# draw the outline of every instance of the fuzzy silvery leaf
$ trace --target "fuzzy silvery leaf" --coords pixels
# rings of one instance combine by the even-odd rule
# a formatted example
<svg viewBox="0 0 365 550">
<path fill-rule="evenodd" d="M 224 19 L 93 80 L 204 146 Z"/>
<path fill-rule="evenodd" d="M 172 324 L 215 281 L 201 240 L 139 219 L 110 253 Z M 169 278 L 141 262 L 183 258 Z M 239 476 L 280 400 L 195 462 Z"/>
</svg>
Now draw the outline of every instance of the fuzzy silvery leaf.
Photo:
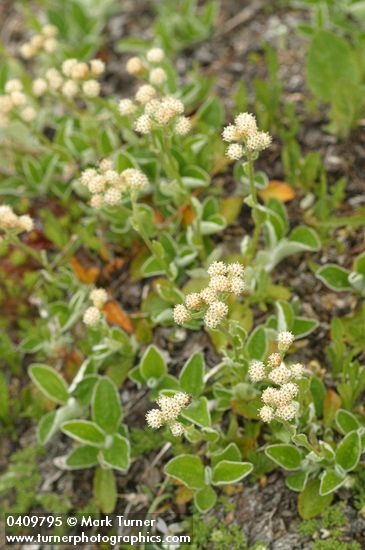
<svg viewBox="0 0 365 550">
<path fill-rule="evenodd" d="M 247 462 L 238 462 L 226 460 L 222 460 L 213 468 L 212 479 L 212 483 L 217 486 L 222 485 L 235 483 L 239 481 L 248 475 L 253 469 L 253 465 Z"/>
<path fill-rule="evenodd" d="M 217 494 L 211 486 L 208 485 L 196 492 L 194 496 L 194 503 L 200 513 L 205 513 L 215 506 L 217 499 Z"/>
<path fill-rule="evenodd" d="M 95 422 L 105 433 L 112 434 L 116 432 L 120 423 L 122 415 L 122 409 L 118 392 L 114 383 L 108 377 L 101 377 L 98 381 L 94 389 L 92 401 L 92 417 Z"/>
<path fill-rule="evenodd" d="M 68 399 L 68 388 L 66 383 L 59 373 L 49 366 L 40 364 L 34 364 L 30 366 L 29 373 L 33 382 L 42 393 L 49 399 L 60 404 L 65 404 Z"/>
<path fill-rule="evenodd" d="M 192 455 L 186 454 L 184 455 L 180 455 L 170 460 L 166 465 L 164 469 L 165 473 L 185 484 L 189 489 L 200 489 L 204 488 L 205 482 L 205 478 L 204 467 L 199 457 Z"/>
</svg>

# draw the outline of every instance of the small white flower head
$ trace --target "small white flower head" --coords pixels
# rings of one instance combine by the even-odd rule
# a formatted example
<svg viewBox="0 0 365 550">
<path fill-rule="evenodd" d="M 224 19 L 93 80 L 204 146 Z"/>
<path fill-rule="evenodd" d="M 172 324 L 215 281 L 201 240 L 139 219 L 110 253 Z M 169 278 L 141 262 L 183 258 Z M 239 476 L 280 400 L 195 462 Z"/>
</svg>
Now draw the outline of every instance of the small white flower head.
<svg viewBox="0 0 365 550">
<path fill-rule="evenodd" d="M 150 116 L 153 116 L 161 107 L 161 102 L 157 99 L 153 99 L 146 103 L 144 109 L 144 113 Z"/>
<path fill-rule="evenodd" d="M 5 85 L 5 92 L 7 93 L 18 92 L 22 91 L 23 87 L 23 86 L 20 80 L 18 79 L 11 79 L 7 81 Z"/>
<path fill-rule="evenodd" d="M 34 223 L 32 218 L 28 215 L 21 215 L 18 219 L 19 229 L 22 231 L 28 232 L 32 231 L 34 227 Z"/>
<path fill-rule="evenodd" d="M 111 187 L 105 192 L 104 197 L 104 203 L 109 206 L 114 206 L 118 204 L 121 200 L 121 191 L 115 187 Z"/>
<path fill-rule="evenodd" d="M 133 114 L 136 110 L 136 106 L 131 99 L 121 99 L 118 106 L 119 112 L 122 116 L 127 116 Z"/>
<path fill-rule="evenodd" d="M 191 315 L 187 308 L 184 305 L 180 304 L 175 306 L 173 312 L 173 316 L 175 323 L 179 325 L 183 325 L 183 324 L 191 319 Z"/>
<path fill-rule="evenodd" d="M 78 91 L 78 87 L 77 83 L 73 80 L 69 79 L 63 84 L 62 88 L 62 92 L 64 96 L 68 98 L 72 98 L 77 95 Z"/>
<path fill-rule="evenodd" d="M 18 221 L 18 217 L 17 216 L 13 211 L 11 207 L 7 205 L 0 205 L 0 227 L 3 229 L 11 229 L 16 227 Z"/>
<path fill-rule="evenodd" d="M 101 314 L 99 309 L 94 306 L 90 306 L 85 312 L 83 317 L 83 321 L 85 325 L 90 326 L 96 326 L 99 322 L 101 318 Z"/>
<path fill-rule="evenodd" d="M 298 385 L 292 382 L 287 382 L 289 383 L 285 383 L 280 389 L 280 392 L 284 399 L 286 397 L 288 403 L 290 401 L 298 395 L 299 390 Z"/>
<path fill-rule="evenodd" d="M 112 186 L 118 186 L 120 180 L 120 176 L 117 171 L 112 169 L 109 169 L 104 172 L 103 177 L 105 178 L 106 182 Z"/>
<path fill-rule="evenodd" d="M 282 385 L 286 383 L 290 378 L 290 373 L 289 369 L 286 368 L 284 364 L 281 364 L 281 365 L 276 368 L 275 368 L 269 373 L 268 378 L 273 382 L 278 385 Z"/>
<path fill-rule="evenodd" d="M 184 112 L 184 104 L 180 100 L 173 97 L 168 96 L 163 98 L 162 102 L 165 107 L 171 111 L 175 115 L 182 115 Z"/>
<path fill-rule="evenodd" d="M 208 309 L 204 317 L 205 324 L 208 328 L 215 329 L 228 314 L 228 307 L 225 303 L 220 301 L 216 301 L 211 304 Z"/>
<path fill-rule="evenodd" d="M 180 404 L 172 397 L 160 396 L 157 401 L 157 403 L 160 408 L 164 418 L 167 423 L 174 420 L 178 417 L 180 413 L 182 408 Z"/>
<path fill-rule="evenodd" d="M 269 147 L 272 141 L 271 136 L 266 132 L 258 132 L 251 135 L 247 138 L 246 146 L 248 150 L 253 151 L 261 151 Z"/>
<path fill-rule="evenodd" d="M 233 294 L 238 295 L 244 292 L 247 288 L 245 281 L 243 281 L 241 277 L 232 277 L 230 281 L 230 287 L 229 289 Z"/>
<path fill-rule="evenodd" d="M 240 136 L 236 126 L 231 124 L 224 128 L 222 135 L 223 140 L 230 143 L 230 142 L 234 142 L 239 140 Z"/>
<path fill-rule="evenodd" d="M 30 40 L 30 44 L 33 49 L 36 53 L 36 50 L 38 50 L 43 47 L 44 43 L 44 37 L 38 34 L 35 34 Z"/>
<path fill-rule="evenodd" d="M 177 392 L 173 397 L 173 398 L 181 409 L 182 409 L 188 406 L 190 402 L 190 397 L 187 393 L 183 392 Z"/>
<path fill-rule="evenodd" d="M 293 343 L 294 341 L 294 335 L 290 332 L 288 331 L 284 331 L 279 333 L 277 338 L 278 346 L 279 351 L 284 352 L 288 351 L 288 350 Z"/>
<path fill-rule="evenodd" d="M 23 106 L 25 105 L 27 100 L 25 95 L 23 92 L 19 91 L 13 91 L 10 95 L 13 106 L 18 107 Z"/>
<path fill-rule="evenodd" d="M 95 194 L 91 197 L 90 201 L 90 205 L 94 208 L 101 208 L 103 205 L 103 196 L 100 194 Z"/>
<path fill-rule="evenodd" d="M 216 275 L 211 277 L 209 284 L 209 287 L 214 290 L 212 291 L 219 292 L 228 292 L 230 289 L 230 282 L 228 278 L 224 275 Z"/>
<path fill-rule="evenodd" d="M 149 50 L 146 55 L 147 60 L 151 63 L 159 63 L 163 60 L 165 56 L 164 51 L 160 48 L 155 47 Z"/>
<path fill-rule="evenodd" d="M 229 264 L 227 266 L 227 271 L 229 276 L 234 277 L 242 277 L 244 274 L 245 269 L 244 268 L 240 263 L 236 262 L 235 263 Z"/>
<path fill-rule="evenodd" d="M 266 423 L 268 423 L 272 421 L 274 417 L 274 411 L 270 406 L 266 405 L 264 405 L 259 411 L 259 415 L 262 421 Z"/>
<path fill-rule="evenodd" d="M 202 305 L 202 299 L 200 293 L 191 293 L 187 295 L 185 299 L 185 303 L 186 307 L 190 310 L 199 309 Z"/>
<path fill-rule="evenodd" d="M 189 133 L 192 127 L 191 120 L 187 117 L 181 116 L 183 117 L 179 117 L 175 125 L 175 133 L 178 135 L 184 136 Z"/>
<path fill-rule="evenodd" d="M 100 83 L 93 79 L 84 82 L 82 86 L 82 89 L 84 93 L 87 97 L 98 97 L 100 93 Z"/>
<path fill-rule="evenodd" d="M 97 173 L 94 177 L 90 178 L 90 179 L 87 184 L 88 189 L 92 194 L 99 193 L 103 192 L 105 188 L 106 184 L 106 180 L 104 176 Z"/>
<path fill-rule="evenodd" d="M 20 111 L 20 116 L 24 122 L 30 122 L 34 120 L 36 118 L 37 114 L 35 110 L 32 106 L 28 106 L 26 107 Z"/>
<path fill-rule="evenodd" d="M 42 34 L 47 38 L 53 38 L 58 35 L 58 30 L 56 26 L 51 24 L 47 24 L 42 27 Z"/>
<path fill-rule="evenodd" d="M 212 263 L 209 267 L 207 271 L 209 276 L 224 275 L 227 273 L 227 266 L 224 262 L 220 261 L 217 261 Z"/>
<path fill-rule="evenodd" d="M 106 173 L 107 171 L 112 170 L 113 166 L 113 162 L 109 159 L 102 159 L 99 164 L 99 169 L 102 173 Z"/>
<path fill-rule="evenodd" d="M 199 293 L 201 300 L 207 304 L 210 305 L 217 301 L 217 294 L 212 288 L 208 287 L 204 289 Z"/>
<path fill-rule="evenodd" d="M 107 301 L 108 300 L 108 296 L 106 290 L 102 288 L 96 288 L 91 291 L 90 296 L 91 302 L 92 300 L 93 305 L 99 309 L 101 309 Z"/>
<path fill-rule="evenodd" d="M 291 403 L 288 403 L 288 404 L 278 407 L 275 414 L 279 418 L 283 420 L 288 421 L 292 420 L 295 416 L 296 414 L 296 410 L 295 406 Z"/>
<path fill-rule="evenodd" d="M 97 174 L 96 170 L 92 168 L 88 168 L 81 173 L 80 180 L 81 184 L 85 186 L 88 186 L 91 181 L 97 176 Z"/>
<path fill-rule="evenodd" d="M 105 69 L 105 64 L 102 60 L 98 59 L 92 59 L 90 62 L 90 66 L 92 75 L 95 76 L 99 76 L 104 73 Z"/>
<path fill-rule="evenodd" d="M 77 62 L 77 63 L 73 65 L 70 72 L 71 72 L 70 77 L 73 79 L 78 80 L 82 80 L 88 77 L 89 73 L 89 69 L 87 64 L 84 62 Z"/>
<path fill-rule="evenodd" d="M 126 68 L 127 72 L 132 75 L 136 75 L 144 71 L 145 68 L 142 61 L 139 57 L 136 56 L 131 58 L 127 61 Z"/>
<path fill-rule="evenodd" d="M 249 113 L 240 113 L 235 119 L 235 124 L 238 132 L 241 138 L 247 138 L 253 134 L 257 133 L 257 126 L 256 119 L 254 115 Z"/>
<path fill-rule="evenodd" d="M 50 88 L 53 90 L 57 90 L 61 87 L 63 83 L 63 79 L 59 72 L 55 69 L 48 69 L 45 76 L 49 83 Z"/>
<path fill-rule="evenodd" d="M 160 67 L 156 67 L 150 71 L 149 78 L 149 80 L 152 85 L 156 85 L 159 86 L 165 83 L 167 79 L 167 75 L 164 69 Z"/>
<path fill-rule="evenodd" d="M 148 134 L 151 132 L 153 124 L 151 119 L 148 115 L 144 114 L 139 117 L 138 118 L 135 123 L 134 127 L 136 131 L 142 134 Z"/>
<path fill-rule="evenodd" d="M 161 427 L 164 423 L 164 417 L 162 413 L 159 409 L 153 409 L 149 411 L 148 411 L 146 415 L 146 419 L 148 426 L 152 428 L 153 429 L 157 429 Z"/>
<path fill-rule="evenodd" d="M 267 363 L 270 368 L 274 368 L 280 366 L 282 359 L 281 355 L 278 353 L 271 353 L 268 358 Z"/>
<path fill-rule="evenodd" d="M 254 360 L 250 362 L 249 367 L 248 373 L 249 377 L 252 382 L 256 382 L 260 381 L 264 379 L 266 374 L 265 370 L 265 366 L 263 362 L 258 360 Z"/>
<path fill-rule="evenodd" d="M 121 177 L 125 180 L 128 188 L 132 190 L 136 190 L 140 191 L 144 189 L 148 184 L 148 179 L 144 173 L 139 170 L 131 168 L 128 168 L 121 173 Z"/>
<path fill-rule="evenodd" d="M 72 58 L 65 60 L 62 64 L 62 71 L 65 76 L 70 77 L 71 77 L 73 68 L 77 65 L 78 61 L 74 58 Z"/>
<path fill-rule="evenodd" d="M 39 78 L 34 80 L 32 87 L 33 94 L 38 97 L 43 96 L 46 91 L 47 91 L 48 87 L 46 80 L 42 78 Z"/>
<path fill-rule="evenodd" d="M 145 84 L 140 87 L 137 91 L 135 97 L 136 101 L 144 105 L 146 104 L 154 98 L 156 94 L 156 89 L 152 86 L 148 84 Z"/>
<path fill-rule="evenodd" d="M 226 151 L 226 154 L 230 160 L 240 160 L 243 156 L 244 151 L 242 145 L 238 143 L 233 143 L 228 146 L 228 147 Z"/>
<path fill-rule="evenodd" d="M 267 387 L 262 393 L 261 397 L 264 404 L 273 406 L 277 405 L 277 404 L 280 399 L 279 390 L 276 389 L 271 387 Z"/>
<path fill-rule="evenodd" d="M 10 96 L 6 95 L 0 95 L 0 112 L 4 114 L 5 114 L 11 111 L 13 107 L 13 103 Z"/>
<path fill-rule="evenodd" d="M 32 58 L 36 53 L 36 51 L 34 47 L 29 43 L 24 43 L 20 48 L 20 54 L 22 58 L 27 60 Z"/>
<path fill-rule="evenodd" d="M 184 435 L 185 431 L 184 425 L 182 423 L 178 422 L 174 422 L 170 427 L 171 432 L 174 437 L 179 437 L 183 435 Z"/>
<path fill-rule="evenodd" d="M 296 364 L 291 365 L 290 369 L 292 374 L 293 378 L 298 379 L 302 377 L 303 375 L 304 370 L 304 366 L 300 363 L 296 363 Z"/>
<path fill-rule="evenodd" d="M 153 115 L 153 116 L 157 123 L 164 126 L 168 124 L 174 118 L 176 113 L 169 107 L 168 107 L 164 101 L 160 102 L 159 106 L 155 108 Z"/>
<path fill-rule="evenodd" d="M 54 38 L 47 38 L 44 42 L 44 50 L 49 53 L 53 53 L 57 49 L 58 45 L 58 41 Z"/>
</svg>

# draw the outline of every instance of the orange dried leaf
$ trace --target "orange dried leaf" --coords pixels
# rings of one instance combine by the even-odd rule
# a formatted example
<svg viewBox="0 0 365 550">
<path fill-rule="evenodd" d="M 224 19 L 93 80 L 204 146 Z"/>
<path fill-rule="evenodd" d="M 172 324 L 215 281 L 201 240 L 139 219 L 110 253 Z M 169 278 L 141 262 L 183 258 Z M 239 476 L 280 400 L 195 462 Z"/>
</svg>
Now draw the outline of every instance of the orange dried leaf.
<svg viewBox="0 0 365 550">
<path fill-rule="evenodd" d="M 185 226 L 186 226 L 190 225 L 195 218 L 196 216 L 190 206 L 188 206 L 183 210 L 182 219 Z"/>
<path fill-rule="evenodd" d="M 132 334 L 133 330 L 133 326 L 129 317 L 123 310 L 117 302 L 111 300 L 106 303 L 103 308 L 103 312 L 105 313 L 107 321 L 118 325 L 126 331 Z"/>
<path fill-rule="evenodd" d="M 180 486 L 177 491 L 175 499 L 176 504 L 180 505 L 185 504 L 190 501 L 191 501 L 194 495 L 194 491 L 185 486 Z"/>
<path fill-rule="evenodd" d="M 92 267 L 88 268 L 83 266 L 78 260 L 74 255 L 70 260 L 71 266 L 76 276 L 81 282 L 85 283 L 90 284 L 95 282 L 99 274 L 100 270 L 98 267 Z"/>
<path fill-rule="evenodd" d="M 275 198 L 281 202 L 285 203 L 295 198 L 296 194 L 295 191 L 288 183 L 276 180 L 271 180 L 266 188 L 262 190 L 258 191 L 260 198 L 266 202 L 269 198 Z"/>
</svg>

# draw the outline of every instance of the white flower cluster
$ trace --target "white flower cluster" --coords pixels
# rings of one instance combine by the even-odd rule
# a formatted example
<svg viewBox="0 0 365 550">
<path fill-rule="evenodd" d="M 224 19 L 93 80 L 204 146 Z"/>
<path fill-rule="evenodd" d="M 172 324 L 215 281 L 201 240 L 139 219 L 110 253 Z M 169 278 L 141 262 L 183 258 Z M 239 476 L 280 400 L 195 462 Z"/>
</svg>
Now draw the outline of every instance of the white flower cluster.
<svg viewBox="0 0 365 550">
<path fill-rule="evenodd" d="M 144 84 L 137 90 L 134 100 L 128 99 L 122 99 L 119 103 L 119 111 L 122 116 L 137 115 L 134 125 L 135 130 L 139 133 L 144 134 L 148 134 L 156 127 L 171 127 L 173 131 L 176 135 L 185 136 L 191 129 L 191 122 L 189 118 L 184 115 L 184 106 L 182 102 L 176 98 L 164 95 L 162 88 L 161 88 L 168 78 L 164 68 L 154 66 L 163 60 L 165 55 L 162 49 L 158 48 L 153 48 L 147 52 L 145 61 L 138 57 L 132 57 L 127 64 L 127 70 L 130 74 L 137 75 L 144 74 L 148 75 L 149 84 Z"/>
<path fill-rule="evenodd" d="M 259 131 L 257 125 L 255 116 L 249 113 L 240 113 L 235 119 L 235 124 L 231 124 L 224 128 L 222 135 L 224 141 L 230 143 L 226 152 L 227 156 L 232 160 L 239 160 L 245 155 L 249 155 L 255 152 L 259 152 L 269 147 L 272 141 L 271 136 L 266 132 Z"/>
<path fill-rule="evenodd" d="M 146 415 L 147 425 L 153 429 L 158 429 L 164 425 L 168 425 L 173 435 L 177 437 L 183 435 L 185 431 L 183 424 L 177 421 L 177 419 L 183 409 L 189 405 L 190 401 L 190 396 L 184 392 L 180 392 L 171 397 L 160 396 L 157 402 L 159 408 L 148 411 Z"/>
<path fill-rule="evenodd" d="M 81 62 L 73 58 L 65 60 L 62 64 L 62 73 L 58 70 L 54 68 L 48 69 L 45 74 L 45 78 L 38 78 L 34 80 L 32 90 L 35 96 L 41 97 L 47 92 L 61 92 L 63 96 L 69 99 L 73 98 L 78 95 L 85 96 L 91 98 L 98 97 L 100 93 L 100 85 L 96 78 L 105 72 L 105 66 L 104 62 L 98 59 L 92 59 L 89 63 Z"/>
<path fill-rule="evenodd" d="M 42 50 L 52 54 L 56 50 L 58 46 L 58 42 L 56 38 L 58 31 L 57 27 L 49 24 L 42 27 L 40 34 L 37 34 L 32 37 L 29 42 L 24 43 L 20 48 L 20 52 L 21 56 L 25 59 L 29 59 L 35 56 L 38 52 Z"/>
<path fill-rule="evenodd" d="M 185 305 L 181 304 L 175 306 L 173 314 L 174 320 L 177 324 L 181 325 L 193 318 L 195 313 L 199 316 L 204 312 L 204 321 L 206 328 L 215 329 L 228 314 L 228 305 L 223 300 L 229 292 L 237 296 L 246 290 L 246 285 L 243 279 L 244 271 L 244 267 L 238 263 L 226 264 L 221 261 L 209 265 L 208 274 L 210 277 L 209 285 L 199 293 L 188 294 L 185 299 Z"/>
<path fill-rule="evenodd" d="M 7 205 L 0 205 L 0 229 L 5 232 L 12 230 L 16 231 L 18 233 L 25 232 L 29 232 L 33 229 L 34 225 L 32 218 L 28 215 L 22 215 L 20 216 L 16 215 L 11 207 Z"/>
<path fill-rule="evenodd" d="M 6 126 L 9 122 L 9 117 L 10 113 L 17 114 L 26 122 L 31 122 L 36 116 L 36 111 L 28 102 L 27 98 L 23 91 L 23 86 L 21 80 L 13 78 L 7 81 L 5 85 L 5 94 L 0 95 L 0 126 Z"/>
<path fill-rule="evenodd" d="M 293 400 L 297 395 L 299 391 L 298 385 L 294 381 L 301 378 L 304 370 L 303 365 L 298 363 L 286 367 L 284 361 L 284 355 L 294 341 L 294 337 L 291 332 L 285 331 L 278 334 L 277 340 L 279 352 L 272 353 L 267 359 L 266 364 L 261 361 L 255 360 L 250 362 L 248 375 L 252 382 L 268 381 L 276 385 L 267 387 L 262 393 L 261 399 L 265 405 L 259 411 L 261 419 L 265 422 L 269 422 L 276 418 L 280 420 L 290 421 L 295 417 L 297 409 Z"/>
<path fill-rule="evenodd" d="M 104 206 L 112 206 L 117 205 L 121 200 L 124 193 L 133 193 L 141 192 L 148 184 L 148 179 L 140 170 L 132 168 L 126 169 L 120 173 L 113 169 L 112 161 L 105 159 L 99 163 L 98 170 L 91 168 L 87 169 L 81 173 L 80 182 L 87 187 L 92 196 L 90 203 L 93 207 L 98 208 Z"/>
<path fill-rule="evenodd" d="M 91 291 L 90 295 L 90 299 L 93 305 L 87 308 L 84 314 L 83 319 L 84 324 L 88 326 L 96 326 L 100 321 L 102 316 L 101 311 L 104 305 L 108 299 L 108 295 L 105 289 L 101 288 L 96 288 Z"/>
</svg>

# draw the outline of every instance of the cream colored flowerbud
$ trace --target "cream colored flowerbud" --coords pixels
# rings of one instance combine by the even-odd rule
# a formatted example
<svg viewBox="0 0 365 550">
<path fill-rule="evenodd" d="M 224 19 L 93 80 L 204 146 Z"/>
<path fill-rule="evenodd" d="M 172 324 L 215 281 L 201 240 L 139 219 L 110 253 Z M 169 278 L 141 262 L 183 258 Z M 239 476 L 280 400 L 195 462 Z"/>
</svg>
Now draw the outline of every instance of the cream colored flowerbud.
<svg viewBox="0 0 365 550">
<path fill-rule="evenodd" d="M 157 429 L 161 427 L 164 423 L 164 418 L 162 412 L 158 409 L 153 409 L 149 411 L 148 411 L 146 415 L 146 419 L 148 426 L 152 428 L 153 429 Z"/>
<path fill-rule="evenodd" d="M 76 64 L 72 66 L 70 75 L 72 79 L 78 80 L 82 80 L 88 77 L 89 73 L 89 69 L 87 64 L 84 62 L 77 62 Z"/>
<path fill-rule="evenodd" d="M 84 94 L 88 97 L 95 97 L 99 96 L 100 92 L 100 85 L 98 81 L 91 79 L 93 80 L 88 80 L 83 83 L 82 88 Z"/>
<path fill-rule="evenodd" d="M 32 90 L 35 96 L 39 97 L 43 95 L 47 91 L 48 87 L 47 81 L 42 78 L 39 78 L 33 81 Z"/>
<path fill-rule="evenodd" d="M 94 306 L 90 306 L 85 312 L 83 318 L 83 322 L 88 326 L 94 326 L 98 324 L 101 318 L 101 314 L 99 309 Z"/>
<path fill-rule="evenodd" d="M 45 76 L 49 83 L 51 89 L 56 90 L 57 90 L 61 87 L 63 83 L 63 79 L 59 72 L 55 69 L 48 69 Z"/>
<path fill-rule="evenodd" d="M 44 37 L 38 34 L 35 34 L 30 40 L 30 45 L 34 50 L 38 50 L 43 47 L 44 43 Z"/>
<path fill-rule="evenodd" d="M 163 60 L 165 55 L 163 50 L 160 48 L 152 48 L 147 52 L 146 56 L 147 60 L 151 63 L 159 63 Z"/>
<path fill-rule="evenodd" d="M 108 299 L 108 295 L 105 289 L 101 288 L 96 288 L 91 291 L 90 296 L 90 300 L 92 301 L 93 305 L 99 309 L 101 309 L 107 301 Z"/>
<path fill-rule="evenodd" d="M 183 324 L 191 319 L 191 315 L 190 313 L 184 305 L 180 304 L 175 306 L 173 312 L 173 316 L 175 323 L 179 325 L 183 325 Z"/>
<path fill-rule="evenodd" d="M 101 208 L 103 205 L 103 196 L 100 194 L 95 194 L 91 197 L 90 201 L 90 205 L 94 208 Z"/>
<path fill-rule="evenodd" d="M 10 95 L 12 103 L 14 106 L 19 107 L 25 105 L 27 100 L 26 101 L 26 97 L 24 93 L 20 91 L 13 91 Z"/>
<path fill-rule="evenodd" d="M 209 305 L 212 304 L 217 301 L 217 295 L 216 291 L 209 287 L 205 288 L 207 289 L 204 289 L 199 293 L 200 297 L 203 301 L 204 302 Z"/>
<path fill-rule="evenodd" d="M 23 86 L 20 80 L 18 79 L 11 79 L 7 81 L 5 85 L 5 92 L 10 94 L 13 92 L 18 92 L 22 91 L 23 87 Z"/>
<path fill-rule="evenodd" d="M 237 143 L 233 143 L 228 146 L 228 147 L 226 151 L 226 154 L 230 160 L 240 160 L 243 156 L 243 148 L 241 144 Z"/>
<path fill-rule="evenodd" d="M 58 30 L 56 26 L 55 25 L 47 24 L 42 27 L 42 34 L 47 38 L 53 38 L 58 35 Z"/>
<path fill-rule="evenodd" d="M 280 354 L 278 353 L 271 353 L 268 358 L 267 363 L 270 368 L 274 368 L 279 366 L 281 364 L 282 360 L 282 358 Z"/>
<path fill-rule="evenodd" d="M 296 379 L 302 378 L 304 370 L 304 366 L 302 364 L 298 363 L 291 365 L 290 369 L 293 377 Z"/>
<path fill-rule="evenodd" d="M 121 99 L 118 106 L 120 114 L 123 116 L 131 115 L 135 112 L 137 108 L 133 101 L 129 99 Z"/>
<path fill-rule="evenodd" d="M 198 309 L 202 306 L 203 302 L 200 293 L 191 293 L 186 296 L 185 301 L 186 307 L 190 310 Z"/>
<path fill-rule="evenodd" d="M 167 78 L 167 75 L 165 71 L 160 67 L 156 67 L 158 68 L 155 68 L 150 71 L 149 80 L 151 84 L 159 86 L 166 82 Z"/>
<path fill-rule="evenodd" d="M 227 266 L 224 262 L 220 261 L 217 261 L 212 263 L 209 267 L 207 271 L 208 273 L 211 277 L 217 275 L 225 275 L 227 271 Z"/>
<path fill-rule="evenodd" d="M 246 146 L 248 150 L 253 151 L 261 151 L 269 147 L 272 141 L 271 137 L 268 133 L 264 132 L 257 132 L 257 133 L 250 135 L 247 139 Z"/>
<path fill-rule="evenodd" d="M 265 366 L 263 362 L 258 360 L 254 360 L 250 362 L 248 372 L 249 377 L 252 382 L 256 382 L 260 381 L 264 379 L 266 374 L 265 370 Z"/>
<path fill-rule="evenodd" d="M 228 264 L 227 266 L 227 270 L 228 276 L 235 277 L 242 277 L 244 274 L 244 268 L 240 263 L 236 262 L 237 263 Z"/>
<path fill-rule="evenodd" d="M 239 134 L 243 138 L 247 138 L 251 135 L 257 133 L 257 125 L 255 116 L 249 113 L 240 113 L 235 119 L 235 125 Z"/>
<path fill-rule="evenodd" d="M 211 304 L 208 309 L 204 317 L 204 321 L 206 326 L 211 329 L 215 329 L 228 314 L 228 307 L 225 303 L 220 301 L 216 301 Z"/>
<path fill-rule="evenodd" d="M 152 128 L 152 122 L 151 118 L 147 115 L 141 115 L 136 121 L 134 127 L 136 131 L 142 134 L 148 134 L 151 132 Z"/>
<path fill-rule="evenodd" d="M 35 110 L 32 106 L 28 106 L 26 107 L 20 111 L 20 117 L 26 122 L 30 122 L 34 120 L 36 118 L 37 114 Z"/>
<path fill-rule="evenodd" d="M 171 432 L 173 436 L 178 437 L 184 435 L 185 431 L 184 425 L 183 424 L 179 422 L 174 422 L 170 427 Z"/>
<path fill-rule="evenodd" d="M 278 346 L 279 351 L 284 352 L 286 352 L 294 342 L 294 336 L 291 332 L 287 331 L 284 331 L 279 333 L 277 338 Z"/>
<path fill-rule="evenodd" d="M 72 98 L 77 95 L 78 91 L 78 87 L 77 83 L 73 80 L 70 79 L 65 82 L 62 87 L 62 92 L 64 96 L 68 98 Z"/>
<path fill-rule="evenodd" d="M 190 401 L 190 397 L 187 393 L 183 392 L 177 392 L 173 397 L 173 398 L 177 404 L 181 407 L 181 409 L 186 407 L 189 405 Z"/>
<path fill-rule="evenodd" d="M 290 378 L 290 371 L 283 364 L 280 365 L 269 372 L 268 378 L 273 382 L 278 385 L 282 385 L 286 383 Z"/>
<path fill-rule="evenodd" d="M 56 39 L 54 38 L 47 38 L 44 42 L 44 50 L 48 52 L 48 53 L 52 53 L 57 50 L 58 44 L 58 43 Z"/>
<path fill-rule="evenodd" d="M 144 189 L 148 184 L 148 179 L 145 174 L 144 174 L 139 170 L 131 168 L 128 168 L 121 173 L 121 177 L 125 180 L 128 188 L 132 190 L 136 190 L 140 191 Z"/>
<path fill-rule="evenodd" d="M 191 123 L 190 119 L 187 117 L 179 117 L 176 123 L 175 128 L 175 133 L 178 135 L 184 136 L 190 132 L 192 126 Z"/>
<path fill-rule="evenodd" d="M 216 276 L 212 276 L 209 283 L 209 287 L 215 291 L 216 292 L 226 292 L 230 290 L 230 282 L 228 278 L 224 275 L 214 275 Z"/>
<path fill-rule="evenodd" d="M 32 47 L 30 43 L 24 43 L 20 48 L 20 54 L 23 59 L 28 59 L 32 58 L 35 54 L 36 52 L 34 48 Z"/>
<path fill-rule="evenodd" d="M 241 277 L 232 277 L 230 280 L 230 287 L 229 289 L 233 294 L 238 295 L 244 292 L 247 288 L 246 284 L 242 279 Z"/>
<path fill-rule="evenodd" d="M 11 111 L 13 107 L 13 103 L 11 97 L 7 95 L 0 95 L 0 112 L 3 113 L 7 113 Z"/>
<path fill-rule="evenodd" d="M 102 60 L 98 59 L 92 59 L 90 62 L 91 74 L 92 72 L 93 76 L 98 76 L 104 73 L 105 69 L 105 64 Z"/>
<path fill-rule="evenodd" d="M 144 66 L 142 60 L 138 57 L 133 57 L 128 60 L 128 61 L 126 65 L 126 69 L 128 73 L 132 75 L 136 75 L 144 71 Z"/>
<path fill-rule="evenodd" d="M 78 62 L 76 58 L 72 58 L 65 60 L 62 64 L 62 71 L 65 76 L 70 77 L 71 77 L 72 72 L 73 68 L 77 65 Z"/>
<path fill-rule="evenodd" d="M 292 420 L 295 416 L 296 414 L 296 410 L 295 406 L 291 403 L 290 403 L 288 404 L 287 404 L 277 408 L 275 415 L 279 418 L 283 420 L 288 421 Z"/>
<path fill-rule="evenodd" d="M 222 133 L 222 137 L 224 141 L 229 142 L 234 142 L 239 140 L 240 136 L 238 131 L 235 125 L 231 124 L 224 128 L 224 129 Z"/>
<path fill-rule="evenodd" d="M 19 228 L 24 231 L 28 232 L 32 231 L 34 227 L 34 223 L 32 218 L 28 215 L 23 215 L 19 217 Z"/>
<path fill-rule="evenodd" d="M 121 192 L 120 190 L 113 187 L 110 187 L 106 192 L 104 196 L 104 202 L 106 205 L 113 206 L 117 205 L 121 200 Z"/>
<path fill-rule="evenodd" d="M 148 84 L 145 84 L 140 87 L 137 91 L 137 92 L 135 96 L 136 101 L 142 104 L 145 104 L 152 100 L 156 94 L 156 91 L 154 87 Z"/>
<path fill-rule="evenodd" d="M 266 405 L 264 405 L 259 411 L 259 415 L 262 421 L 266 423 L 268 423 L 272 421 L 274 417 L 274 411 L 270 406 Z"/>
</svg>

